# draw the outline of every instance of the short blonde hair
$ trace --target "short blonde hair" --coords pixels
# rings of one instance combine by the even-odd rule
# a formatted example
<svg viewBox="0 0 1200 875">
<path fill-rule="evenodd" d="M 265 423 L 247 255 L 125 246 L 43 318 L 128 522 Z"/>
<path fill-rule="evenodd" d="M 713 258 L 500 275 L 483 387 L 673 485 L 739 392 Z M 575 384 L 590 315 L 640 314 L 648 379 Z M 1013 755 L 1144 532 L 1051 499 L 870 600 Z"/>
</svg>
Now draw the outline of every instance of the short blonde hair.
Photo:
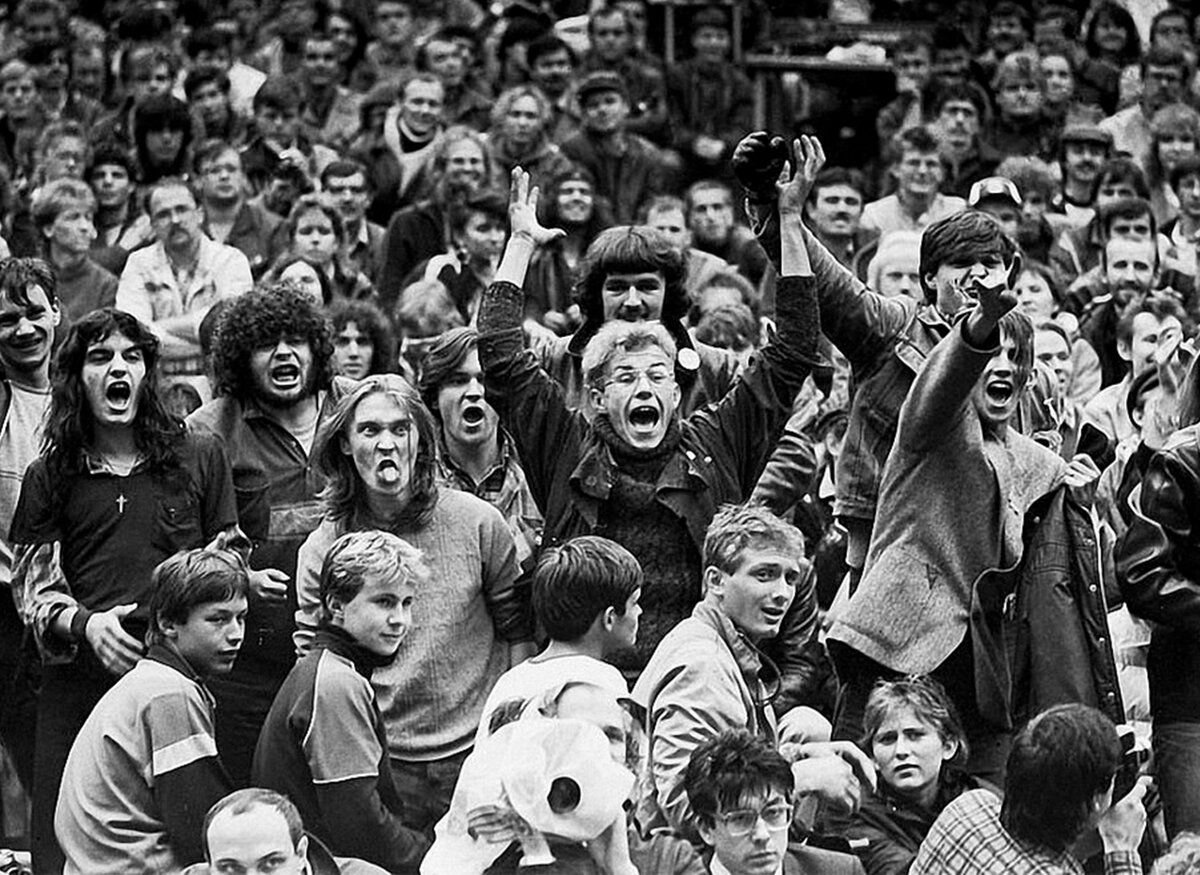
<svg viewBox="0 0 1200 875">
<path fill-rule="evenodd" d="M 598 387 L 606 375 L 611 361 L 617 352 L 633 352 L 652 347 L 659 347 L 673 363 L 677 352 L 677 346 L 670 334 L 662 324 L 657 322 L 637 322 L 611 321 L 602 325 L 586 346 L 582 358 L 582 367 L 587 385 Z"/>
</svg>

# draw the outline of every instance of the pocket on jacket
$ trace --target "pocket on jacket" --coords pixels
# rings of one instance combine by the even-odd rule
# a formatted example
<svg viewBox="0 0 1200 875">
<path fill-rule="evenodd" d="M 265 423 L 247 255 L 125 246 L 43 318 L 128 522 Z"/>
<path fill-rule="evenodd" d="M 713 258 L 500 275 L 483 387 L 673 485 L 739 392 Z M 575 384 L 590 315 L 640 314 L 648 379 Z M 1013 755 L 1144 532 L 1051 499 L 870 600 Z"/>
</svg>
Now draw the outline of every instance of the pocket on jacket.
<svg viewBox="0 0 1200 875">
<path fill-rule="evenodd" d="M 182 549 L 202 546 L 204 539 L 198 504 L 194 497 L 190 496 L 172 496 L 160 497 L 157 503 L 155 525 L 152 542 L 153 546 L 168 555 Z"/>
</svg>

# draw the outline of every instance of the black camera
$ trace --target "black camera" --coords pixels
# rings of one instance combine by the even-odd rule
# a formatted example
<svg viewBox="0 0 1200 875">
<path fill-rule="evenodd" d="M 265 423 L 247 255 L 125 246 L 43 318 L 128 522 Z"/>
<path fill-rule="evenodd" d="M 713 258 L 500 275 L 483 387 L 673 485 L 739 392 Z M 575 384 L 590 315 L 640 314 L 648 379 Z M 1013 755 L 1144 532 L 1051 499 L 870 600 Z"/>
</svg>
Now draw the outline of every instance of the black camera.
<svg viewBox="0 0 1200 875">
<path fill-rule="evenodd" d="M 1118 728 L 1122 752 L 1121 762 L 1115 775 L 1112 798 L 1114 803 L 1123 798 L 1132 790 L 1143 768 L 1150 759 L 1150 750 L 1138 744 L 1133 728 L 1122 726 Z"/>
</svg>

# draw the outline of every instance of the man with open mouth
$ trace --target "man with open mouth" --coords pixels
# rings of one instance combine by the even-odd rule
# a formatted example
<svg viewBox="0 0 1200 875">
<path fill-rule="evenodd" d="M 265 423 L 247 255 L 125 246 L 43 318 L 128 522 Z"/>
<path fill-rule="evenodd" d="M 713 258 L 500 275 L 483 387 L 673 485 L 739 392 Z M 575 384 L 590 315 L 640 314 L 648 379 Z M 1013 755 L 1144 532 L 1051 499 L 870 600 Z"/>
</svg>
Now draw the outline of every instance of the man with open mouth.
<svg viewBox="0 0 1200 875">
<path fill-rule="evenodd" d="M 505 518 L 516 539 L 519 562 L 523 564 L 536 554 L 543 523 L 542 514 L 535 501 L 512 438 L 500 425 L 496 410 L 486 401 L 478 350 L 478 332 L 472 328 L 459 327 L 446 332 L 435 341 L 423 360 L 419 385 L 422 399 L 440 426 L 440 480 L 446 486 L 471 493 L 495 506 Z"/>
<path fill-rule="evenodd" d="M 53 817 L 64 765 L 74 737 L 99 698 L 142 657 L 155 567 L 172 554 L 236 534 L 236 503 L 229 465 L 216 439 L 190 433 L 165 408 L 159 394 L 159 342 L 149 327 L 123 311 L 101 308 L 74 324 L 61 347 L 45 426 L 44 451 L 27 469 L 12 522 L 13 590 L 27 626 L 31 629 L 44 662 L 35 736 L 32 838 L 33 863 L 38 872 L 60 872 L 64 859 L 55 838 Z"/>
<path fill-rule="evenodd" d="M 220 438 L 233 468 L 240 526 L 255 545 L 250 557 L 253 574 L 245 643 L 233 672 L 213 682 L 212 689 L 222 716 L 216 738 L 225 764 L 236 781 L 248 781 L 258 730 L 294 660 L 290 634 L 294 628 L 296 555 L 301 544 L 320 521 L 321 511 L 316 496 L 321 484 L 312 472 L 310 457 L 318 425 L 324 414 L 331 374 L 329 325 L 311 297 L 283 285 L 259 289 L 232 301 L 220 318 L 214 340 L 214 377 L 221 396 L 194 412 L 187 423 L 193 430 Z"/>
<path fill-rule="evenodd" d="M 637 557 L 647 573 L 638 646 L 617 663 L 629 676 L 638 674 L 665 633 L 690 614 L 699 599 L 703 534 L 719 505 L 745 500 L 791 409 L 792 399 L 818 359 L 819 330 L 806 253 L 797 236 L 790 237 L 777 306 L 778 336 L 716 405 L 682 416 L 681 391 L 676 378 L 677 343 L 663 323 L 611 319 L 594 332 L 584 350 L 582 368 L 594 414 L 593 421 L 569 407 L 564 389 L 523 350 L 521 326 L 525 304 L 522 286 L 534 250 L 565 232 L 544 228 L 536 219 L 537 192 L 530 193 L 528 174 L 515 168 L 510 203 L 511 234 L 494 283 L 485 295 L 479 318 L 479 351 L 488 397 L 515 440 L 536 499 L 546 518 L 545 538 L 550 544 L 581 534 L 599 534 L 621 543 Z M 595 279 L 605 300 L 625 303 L 647 299 L 662 301 L 665 277 L 654 261 L 630 262 Z M 813 147 L 796 155 L 797 170 L 787 196 L 797 198 L 795 225 L 820 162 Z M 618 228 L 605 233 L 629 236 L 633 253 L 656 240 L 648 229 Z M 665 253 L 680 254 L 659 238 Z"/>
</svg>

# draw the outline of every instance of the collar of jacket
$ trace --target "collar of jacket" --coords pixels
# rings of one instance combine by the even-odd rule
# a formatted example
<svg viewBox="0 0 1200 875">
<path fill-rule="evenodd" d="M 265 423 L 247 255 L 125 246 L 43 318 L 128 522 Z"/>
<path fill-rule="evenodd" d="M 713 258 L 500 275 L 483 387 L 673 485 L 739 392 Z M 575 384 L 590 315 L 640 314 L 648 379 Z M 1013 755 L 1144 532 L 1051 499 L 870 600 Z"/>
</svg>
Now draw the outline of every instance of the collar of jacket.
<svg viewBox="0 0 1200 875">
<path fill-rule="evenodd" d="M 344 629 L 330 625 L 324 625 L 316 632 L 315 643 L 316 648 L 324 649 L 350 660 L 359 674 L 370 680 L 373 670 L 391 665 L 397 657 L 395 653 L 385 656 L 373 652 L 366 648 Z"/>
<path fill-rule="evenodd" d="M 729 618 L 726 614 L 704 600 L 694 607 L 692 617 L 716 629 L 718 633 L 733 655 L 744 680 L 758 704 L 764 707 L 774 699 L 780 688 L 780 672 L 774 662 L 755 646 Z"/>
<path fill-rule="evenodd" d="M 578 491 L 599 501 L 606 500 L 609 496 L 616 477 L 617 466 L 610 449 L 591 427 L 589 431 L 589 441 L 569 479 Z M 695 481 L 702 481 L 701 472 L 695 465 L 692 455 L 681 451 L 684 445 L 681 438 L 681 443 L 668 459 L 656 481 L 656 492 L 673 489 L 691 491 L 696 488 Z"/>
</svg>

